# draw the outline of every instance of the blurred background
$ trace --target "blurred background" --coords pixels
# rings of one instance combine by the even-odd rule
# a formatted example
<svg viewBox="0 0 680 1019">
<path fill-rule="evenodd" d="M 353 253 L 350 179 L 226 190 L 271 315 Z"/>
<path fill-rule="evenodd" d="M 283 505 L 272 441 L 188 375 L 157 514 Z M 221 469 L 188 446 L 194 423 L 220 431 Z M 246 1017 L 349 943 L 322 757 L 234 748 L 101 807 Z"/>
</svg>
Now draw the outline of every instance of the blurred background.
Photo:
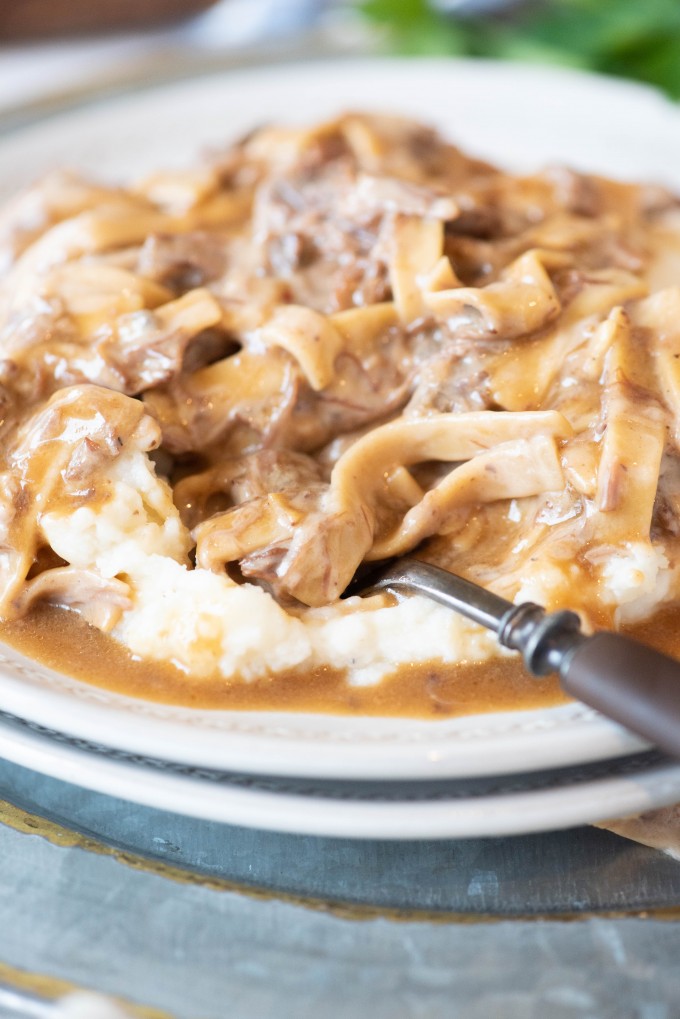
<svg viewBox="0 0 680 1019">
<path fill-rule="evenodd" d="M 0 114 L 56 102 L 72 94 L 132 85 L 137 82 L 249 62 L 318 58 L 326 55 L 387 53 L 489 57 L 566 65 L 635 79 L 658 86 L 673 98 L 680 98 L 680 0 L 106 0 L 0 0 Z"/>
</svg>

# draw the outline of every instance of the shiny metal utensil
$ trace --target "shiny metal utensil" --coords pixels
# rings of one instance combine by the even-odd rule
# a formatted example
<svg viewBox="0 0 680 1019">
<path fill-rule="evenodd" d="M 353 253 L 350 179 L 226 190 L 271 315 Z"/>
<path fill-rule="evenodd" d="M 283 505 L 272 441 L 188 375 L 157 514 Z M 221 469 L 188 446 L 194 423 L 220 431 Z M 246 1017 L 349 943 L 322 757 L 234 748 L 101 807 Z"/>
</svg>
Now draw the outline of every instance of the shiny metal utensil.
<svg viewBox="0 0 680 1019">
<path fill-rule="evenodd" d="M 540 677 L 556 671 L 566 692 L 642 736 L 669 754 L 680 758 L 680 662 L 623 635 L 606 631 L 587 636 L 581 632 L 579 616 L 569 611 L 548 613 L 538 605 L 528 602 L 515 605 L 469 581 L 440 568 L 412 559 L 405 558 L 366 578 L 364 592 L 382 589 L 422 594 L 451 608 L 496 633 L 500 645 L 520 652 L 530 673 Z"/>
</svg>

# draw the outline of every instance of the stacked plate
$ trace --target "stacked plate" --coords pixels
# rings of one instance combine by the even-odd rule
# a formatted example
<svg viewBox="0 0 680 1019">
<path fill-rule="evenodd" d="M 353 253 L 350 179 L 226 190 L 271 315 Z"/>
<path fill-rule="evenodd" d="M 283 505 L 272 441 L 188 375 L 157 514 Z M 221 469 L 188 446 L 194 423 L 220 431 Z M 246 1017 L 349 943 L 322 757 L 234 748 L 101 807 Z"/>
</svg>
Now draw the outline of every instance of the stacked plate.
<svg viewBox="0 0 680 1019">
<path fill-rule="evenodd" d="M 1 657 L 0 697 L 5 710 L 0 717 L 0 756 L 53 777 L 142 804 L 210 820 L 280 831 L 347 837 L 388 838 L 437 838 L 496 835 L 542 831 L 644 811 L 680 799 L 680 764 L 669 762 L 605 719 L 579 705 L 436 722 L 184 709 L 120 696 L 68 679 L 5 649 Z"/>
<path fill-rule="evenodd" d="M 638 812 L 680 799 L 680 765 L 665 760 L 611 723 L 579 705 L 437 722 L 183 709 L 121 697 L 60 676 L 6 649 L 0 660 L 0 754 L 11 761 L 94 790 L 202 818 L 284 831 L 353 837 L 422 838 L 498 835 L 558 828 Z M 220 75 L 166 85 L 62 113 L 0 138 L 1 200 L 30 178 L 58 164 L 117 179 L 189 161 L 202 146 L 219 143 L 266 120 L 313 120 L 347 108 L 366 107 L 415 115 L 436 125 L 467 149 L 516 169 L 563 162 L 608 174 L 680 185 L 680 113 L 651 90 L 570 72 L 476 62 L 367 61 L 281 67 Z"/>
</svg>

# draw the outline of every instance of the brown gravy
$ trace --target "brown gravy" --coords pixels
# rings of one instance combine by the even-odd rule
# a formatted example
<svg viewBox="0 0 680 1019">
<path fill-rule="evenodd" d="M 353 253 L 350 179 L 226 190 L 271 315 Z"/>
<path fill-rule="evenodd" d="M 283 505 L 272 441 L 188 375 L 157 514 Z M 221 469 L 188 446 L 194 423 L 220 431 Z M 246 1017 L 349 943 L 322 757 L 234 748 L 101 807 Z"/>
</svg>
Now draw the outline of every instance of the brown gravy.
<svg viewBox="0 0 680 1019">
<path fill-rule="evenodd" d="M 86 682 L 122 694 L 158 702 L 208 709 L 257 710 L 376 716 L 394 716 L 435 719 L 501 710 L 518 710 L 557 705 L 567 701 L 554 676 L 539 680 L 529 677 L 517 659 L 504 659 L 485 663 L 453 666 L 434 662 L 398 671 L 374 687 L 358 688 L 347 684 L 341 671 L 323 668 L 307 674 L 285 673 L 252 682 L 228 682 L 220 678 L 193 678 L 174 666 L 135 657 L 115 641 L 85 623 L 74 613 L 44 605 L 27 617 L 0 626 L 0 639 L 24 654 L 52 668 Z M 680 659 L 680 608 L 676 607 L 658 614 L 654 619 L 629 631 L 639 639 Z"/>
</svg>

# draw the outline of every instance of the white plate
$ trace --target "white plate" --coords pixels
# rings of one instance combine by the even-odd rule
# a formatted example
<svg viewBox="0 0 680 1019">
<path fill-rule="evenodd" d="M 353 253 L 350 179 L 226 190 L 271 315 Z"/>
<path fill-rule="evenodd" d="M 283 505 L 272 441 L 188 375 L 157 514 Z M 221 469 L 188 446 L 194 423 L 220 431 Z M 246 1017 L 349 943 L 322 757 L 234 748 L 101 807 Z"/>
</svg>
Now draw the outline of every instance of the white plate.
<svg viewBox="0 0 680 1019">
<path fill-rule="evenodd" d="M 414 783 L 361 783 L 271 779 L 181 766 L 162 761 L 126 755 L 48 731 L 36 731 L 31 725 L 0 716 L 0 757 L 76 785 L 148 806 L 205 820 L 289 833 L 349 838 L 424 839 L 502 836 L 560 829 L 639 813 L 680 800 L 680 763 L 659 762 L 658 755 L 644 755 L 539 775 L 526 774 L 505 779 Z"/>
<path fill-rule="evenodd" d="M 371 60 L 252 70 L 173 84 L 64 113 L 0 139 L 0 198 L 53 165 L 71 165 L 107 178 L 124 178 L 162 166 L 188 163 L 205 144 L 217 144 L 257 124 L 273 119 L 310 120 L 355 107 L 411 114 L 434 123 L 464 147 L 514 168 L 532 168 L 559 161 L 620 177 L 655 180 L 680 187 L 680 111 L 650 89 L 578 73 L 485 62 Z M 9 653 L 0 662 L 0 706 L 15 714 L 78 736 L 130 751 L 190 763 L 249 772 L 347 778 L 420 778 L 498 774 L 555 767 L 631 753 L 643 744 L 619 728 L 580 706 L 435 722 L 260 713 L 209 712 L 173 708 L 120 697 L 52 674 Z"/>
<path fill-rule="evenodd" d="M 12 714 L 77 737 L 130 752 L 194 765 L 262 774 L 355 779 L 402 779 L 464 777 L 536 770 L 613 757 L 637 750 L 644 744 L 582 705 L 574 704 L 551 710 L 501 713 L 437 722 L 279 713 L 210 711 L 180 708 L 116 695 L 57 674 L 5 648 L 0 651 L 0 708 Z"/>
</svg>

